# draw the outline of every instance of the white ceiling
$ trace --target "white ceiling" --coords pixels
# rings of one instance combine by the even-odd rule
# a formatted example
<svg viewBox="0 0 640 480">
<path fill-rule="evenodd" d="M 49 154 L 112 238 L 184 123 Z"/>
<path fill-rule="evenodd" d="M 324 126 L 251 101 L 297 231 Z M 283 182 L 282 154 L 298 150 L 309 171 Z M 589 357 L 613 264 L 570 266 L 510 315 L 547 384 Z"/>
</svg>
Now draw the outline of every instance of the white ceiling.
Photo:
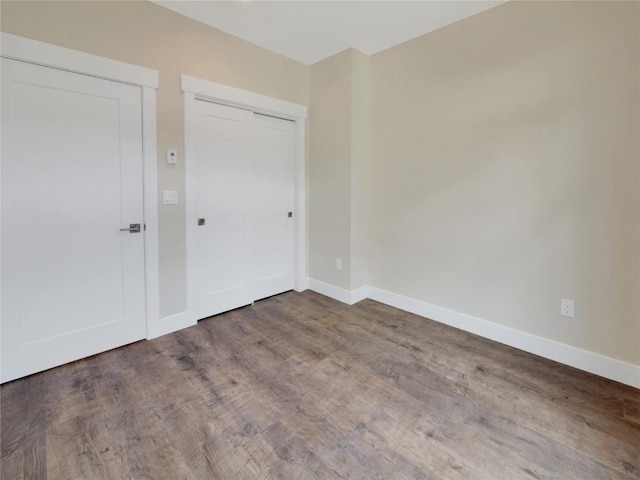
<svg viewBox="0 0 640 480">
<path fill-rule="evenodd" d="M 436 1 L 427 0 L 417 1 L 303 1 L 259 1 L 233 0 L 229 1 L 152 0 L 157 4 L 272 51 L 309 65 L 351 47 L 370 55 L 503 3 L 506 0 Z"/>
</svg>

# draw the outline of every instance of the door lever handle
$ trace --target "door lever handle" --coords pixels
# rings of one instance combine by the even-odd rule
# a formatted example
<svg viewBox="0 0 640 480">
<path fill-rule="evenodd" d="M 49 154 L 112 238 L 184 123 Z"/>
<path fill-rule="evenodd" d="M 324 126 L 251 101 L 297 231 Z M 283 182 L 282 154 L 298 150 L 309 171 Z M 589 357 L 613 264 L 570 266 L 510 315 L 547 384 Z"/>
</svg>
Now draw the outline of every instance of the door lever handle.
<svg viewBox="0 0 640 480">
<path fill-rule="evenodd" d="M 129 224 L 131 225 L 127 228 L 120 228 L 120 231 L 127 231 L 130 233 L 140 233 L 141 229 L 141 225 L 139 224 Z"/>
</svg>

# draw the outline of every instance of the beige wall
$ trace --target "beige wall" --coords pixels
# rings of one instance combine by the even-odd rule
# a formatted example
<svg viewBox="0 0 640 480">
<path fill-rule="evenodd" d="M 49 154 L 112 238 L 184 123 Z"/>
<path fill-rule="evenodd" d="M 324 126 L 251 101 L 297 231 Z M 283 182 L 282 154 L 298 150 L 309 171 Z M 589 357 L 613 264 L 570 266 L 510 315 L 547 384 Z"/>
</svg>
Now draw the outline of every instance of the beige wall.
<svg viewBox="0 0 640 480">
<path fill-rule="evenodd" d="M 639 4 L 635 2 L 511 2 L 372 56 L 371 61 L 372 81 L 372 178 L 370 285 L 635 364 L 640 364 L 640 243 Z M 559 315 L 561 297 L 576 300 L 576 318 Z"/>
<path fill-rule="evenodd" d="M 15 2 L 3 0 L 0 5 L 2 31 L 159 70 L 160 86 L 157 97 L 159 189 L 175 189 L 179 191 L 180 205 L 159 205 L 160 229 L 160 275 L 161 317 L 184 311 L 186 300 L 186 286 L 184 204 L 183 106 L 179 80 L 182 73 L 302 104 L 308 103 L 308 67 L 221 32 L 148 2 L 131 1 L 63 2 Z M 177 166 L 168 166 L 164 159 L 167 148 L 178 148 L 179 162 Z"/>
<path fill-rule="evenodd" d="M 349 49 L 338 54 L 315 64 L 310 67 L 309 137 L 308 175 L 309 223 L 309 277 L 350 290 L 351 264 L 351 109 L 351 69 L 352 53 Z M 339 272 L 335 267 L 336 258 L 342 259 L 343 269 Z"/>
<path fill-rule="evenodd" d="M 366 267 L 368 247 L 368 192 L 370 116 L 369 71 L 369 57 L 354 49 L 348 49 L 311 66 L 310 76 L 309 145 L 309 277 L 348 290 L 366 285 L 367 277 Z M 336 270 L 336 258 L 341 258 L 343 267 L 341 271 Z"/>
<path fill-rule="evenodd" d="M 369 252 L 369 208 L 371 200 L 369 192 L 371 166 L 369 162 L 371 157 L 370 146 L 371 118 L 370 71 L 370 57 L 352 48 L 351 77 L 351 222 L 351 274 L 350 289 L 354 290 L 366 285 L 368 281 L 368 272 L 367 268 Z"/>
</svg>

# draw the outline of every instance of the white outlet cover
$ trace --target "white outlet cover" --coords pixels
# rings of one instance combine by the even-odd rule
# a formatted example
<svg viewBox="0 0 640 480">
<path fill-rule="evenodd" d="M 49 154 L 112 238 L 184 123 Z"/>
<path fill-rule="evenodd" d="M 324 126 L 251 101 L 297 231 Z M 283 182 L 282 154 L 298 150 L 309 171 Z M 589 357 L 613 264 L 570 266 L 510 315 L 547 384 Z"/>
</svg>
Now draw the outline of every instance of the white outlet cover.
<svg viewBox="0 0 640 480">
<path fill-rule="evenodd" d="M 574 317 L 575 315 L 575 303 L 573 300 L 565 299 L 561 299 L 561 315 L 570 317 Z"/>
<path fill-rule="evenodd" d="M 166 152 L 166 159 L 168 164 L 177 164 L 177 150 L 175 149 L 168 149 Z"/>
</svg>

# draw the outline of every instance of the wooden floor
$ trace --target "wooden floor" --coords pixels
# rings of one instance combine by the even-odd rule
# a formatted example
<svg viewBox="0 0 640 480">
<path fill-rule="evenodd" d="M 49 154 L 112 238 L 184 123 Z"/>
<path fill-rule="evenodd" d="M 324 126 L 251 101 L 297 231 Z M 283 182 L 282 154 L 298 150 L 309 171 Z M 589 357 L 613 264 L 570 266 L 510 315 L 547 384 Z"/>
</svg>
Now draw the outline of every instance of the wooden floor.
<svg viewBox="0 0 640 480">
<path fill-rule="evenodd" d="M 368 300 L 350 307 L 311 292 L 291 292 L 200 322 L 197 326 L 151 341 L 144 341 L 7 384 L 1 387 L 2 479 L 335 479 L 640 479 L 640 391 L 540 358 Z"/>
</svg>

